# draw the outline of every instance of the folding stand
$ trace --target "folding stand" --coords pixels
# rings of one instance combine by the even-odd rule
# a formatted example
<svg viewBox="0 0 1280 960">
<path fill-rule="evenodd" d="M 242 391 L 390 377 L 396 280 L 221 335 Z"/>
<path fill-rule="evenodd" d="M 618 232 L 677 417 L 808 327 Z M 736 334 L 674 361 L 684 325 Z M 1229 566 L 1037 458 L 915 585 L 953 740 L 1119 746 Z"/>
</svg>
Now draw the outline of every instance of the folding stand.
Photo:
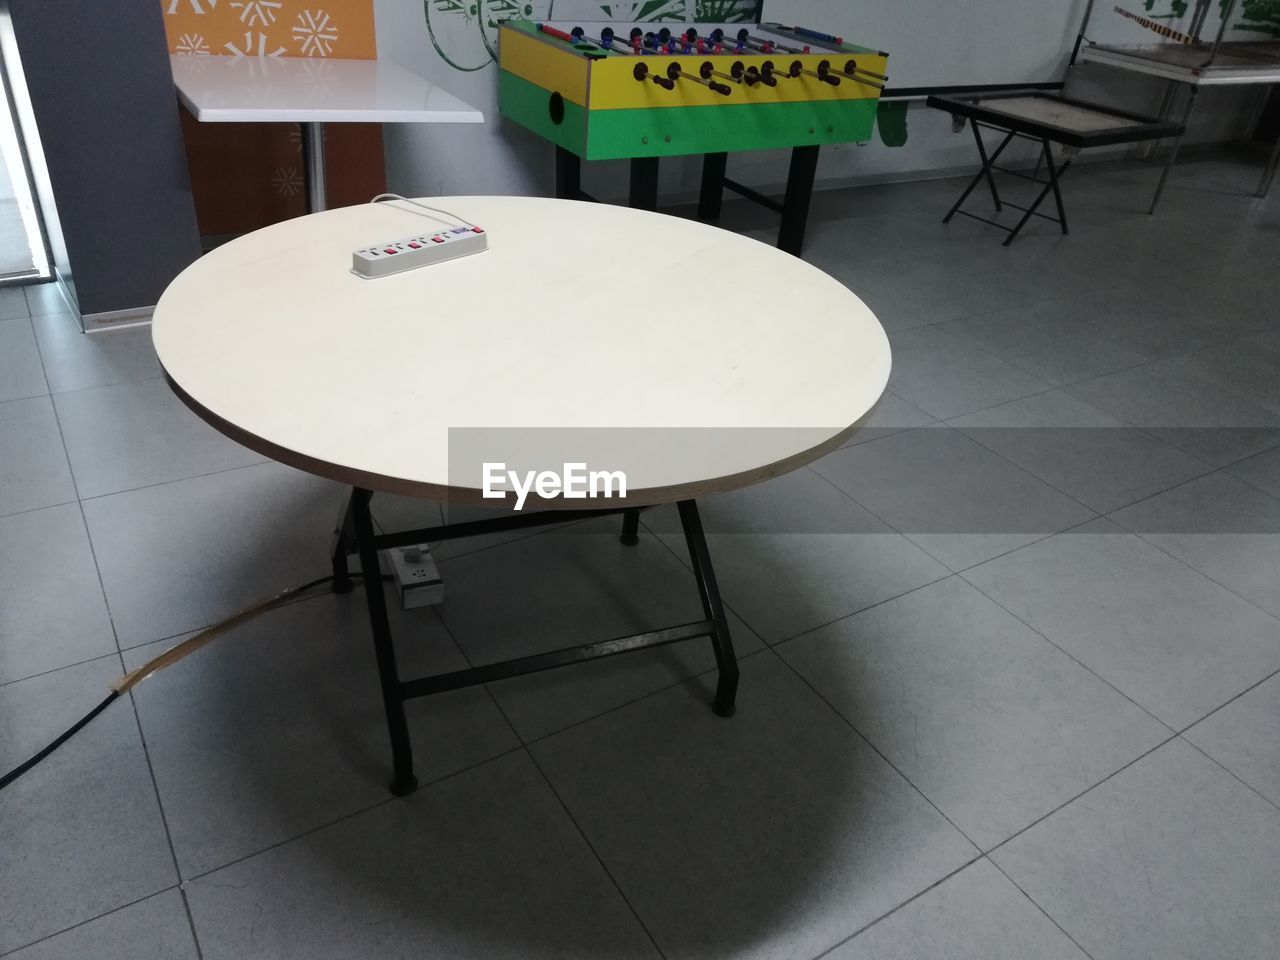
<svg viewBox="0 0 1280 960">
<path fill-rule="evenodd" d="M 1009 246 L 1032 216 L 1037 216 L 1060 224 L 1062 233 L 1069 234 L 1060 188 L 1057 181 L 1071 164 L 1070 158 L 1055 167 L 1049 141 L 973 120 L 971 124 L 982 161 L 982 168 L 965 189 L 942 221 L 947 224 L 956 213 L 987 223 L 1009 233 L 1002 245 Z M 1032 175 L 996 165 L 996 160 L 1014 138 L 1034 141 L 1041 144 L 1044 164 L 1048 172 L 1048 180 L 1042 180 Z M 973 190 L 985 177 L 997 212 L 1006 206 L 1023 211 L 1023 216 L 1012 228 L 991 219 L 960 209 Z M 1007 200 L 1001 200 L 992 174 L 993 170 L 1044 185 L 1043 188 L 1028 208 Z M 983 127 L 1007 134 L 998 148 L 988 157 L 980 132 Z M 1053 217 L 1036 211 L 1051 190 L 1054 196 L 1059 216 Z"/>
<path fill-rule="evenodd" d="M 1009 233 L 1003 244 L 1008 247 L 1034 215 L 1060 224 L 1063 235 L 1069 233 L 1059 183 L 1071 160 L 1054 165 L 1050 143 L 1058 143 L 1069 149 L 1155 140 L 1183 134 L 1183 126 L 1065 97 L 1039 93 L 964 99 L 930 95 L 927 104 L 971 123 L 982 166 L 942 221 L 949 222 L 956 213 L 996 226 Z M 1004 150 L 1016 138 L 1040 143 L 1040 161 L 1048 171 L 1048 180 L 995 164 Z M 1024 212 L 1012 229 L 991 219 L 959 209 L 980 181 L 986 180 L 997 212 L 1005 205 Z M 1029 208 L 1001 199 L 991 171 L 1001 172 L 1037 183 L 1044 186 Z M 1006 134 L 997 149 L 988 157 L 981 133 L 983 127 Z M 1037 209 L 1051 191 L 1054 196 L 1058 217 L 1039 213 Z"/>
<path fill-rule="evenodd" d="M 688 499 L 677 504 L 694 578 L 702 604 L 704 620 L 427 677 L 403 680 L 399 676 L 387 609 L 385 586 L 380 578 L 367 578 L 364 586 L 390 740 L 393 766 L 392 793 L 399 796 L 413 792 L 418 786 L 403 705 L 407 700 L 580 662 L 699 637 L 710 637 L 718 668 L 718 682 L 712 710 L 723 718 L 733 715 L 739 673 L 726 619 L 695 501 Z M 354 587 L 348 568 L 348 555 L 358 553 L 363 571 L 380 571 L 378 550 L 454 539 L 619 513 L 623 514 L 622 544 L 638 544 L 639 509 L 632 508 L 574 511 L 551 510 L 384 534 L 375 533 L 370 508 L 372 492 L 354 487 L 336 533 L 336 543 L 332 557 L 335 593 L 347 593 Z"/>
</svg>

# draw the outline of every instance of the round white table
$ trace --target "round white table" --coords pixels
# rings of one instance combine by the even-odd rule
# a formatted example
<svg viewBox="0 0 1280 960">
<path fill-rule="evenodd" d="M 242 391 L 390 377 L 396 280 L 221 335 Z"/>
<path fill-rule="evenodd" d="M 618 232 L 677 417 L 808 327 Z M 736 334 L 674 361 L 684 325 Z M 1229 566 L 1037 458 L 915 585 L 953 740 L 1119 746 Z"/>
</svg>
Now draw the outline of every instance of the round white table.
<svg viewBox="0 0 1280 960">
<path fill-rule="evenodd" d="M 425 200 L 483 227 L 490 241 L 486 252 L 384 278 L 365 280 L 350 272 L 352 250 L 439 228 L 426 211 L 397 201 L 332 210 L 272 225 L 221 246 L 186 269 L 163 294 L 153 320 L 154 345 L 172 388 L 192 410 L 227 436 L 276 460 L 352 486 L 333 558 L 336 590 L 351 589 L 346 556 L 359 552 L 363 570 L 378 569 L 377 550 L 611 512 L 624 514 L 623 541 L 635 543 L 639 507 L 677 502 L 706 617 L 694 623 L 417 680 L 398 678 L 383 589 L 366 589 L 392 745 L 395 793 L 415 788 L 403 700 L 691 637 L 710 636 L 720 671 L 714 710 L 731 715 L 737 686 L 736 664 L 694 497 L 751 484 L 801 466 L 840 445 L 865 420 L 884 390 L 890 367 L 889 342 L 871 311 L 844 286 L 807 263 L 759 242 L 704 224 L 619 206 L 524 197 L 450 197 Z M 375 534 L 368 505 L 375 490 L 462 503 L 515 504 L 482 496 L 483 461 L 541 469 L 574 462 L 626 474 L 626 495 L 572 500 L 531 490 L 521 512 L 423 530 Z"/>
</svg>

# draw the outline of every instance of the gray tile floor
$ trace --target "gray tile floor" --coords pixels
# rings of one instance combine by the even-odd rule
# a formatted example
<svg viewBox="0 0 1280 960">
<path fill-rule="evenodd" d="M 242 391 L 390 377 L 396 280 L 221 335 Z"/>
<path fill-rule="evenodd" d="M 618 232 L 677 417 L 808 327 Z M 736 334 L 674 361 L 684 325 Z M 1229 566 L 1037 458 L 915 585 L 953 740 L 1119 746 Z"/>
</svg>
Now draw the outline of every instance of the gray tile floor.
<svg viewBox="0 0 1280 960">
<path fill-rule="evenodd" d="M 809 258 L 865 296 L 891 333 L 894 378 L 870 429 L 808 469 L 702 504 L 743 665 L 738 715 L 726 722 L 708 712 L 712 659 L 703 645 L 669 648 L 412 703 L 408 709 L 424 787 L 407 800 L 387 796 L 385 735 L 361 598 L 326 595 L 289 605 L 147 682 L 0 799 L 0 955 L 34 958 L 784 957 L 791 958 L 1274 959 L 1280 924 L 1280 203 L 1250 199 L 1255 168 L 1226 160 L 1189 160 L 1179 167 L 1158 218 L 1141 214 L 1155 171 L 1136 164 L 1076 168 L 1066 180 L 1072 236 L 1038 225 L 1008 250 L 985 227 L 936 222 L 959 185 L 935 182 L 824 194 L 817 199 Z M 83 337 L 41 289 L 0 292 L 0 769 L 29 754 L 100 698 L 110 678 L 253 598 L 321 574 L 339 488 L 254 456 L 199 424 L 164 388 L 145 328 Z M 432 672 L 673 621 L 697 609 L 671 510 L 647 512 L 640 545 L 621 547 L 612 520 L 442 549 L 444 606 L 396 616 L 405 671 Z M 387 497 L 374 508 L 385 523 L 433 522 L 439 509 Z M 763 235 L 767 220 L 731 204 L 727 225 Z"/>
</svg>

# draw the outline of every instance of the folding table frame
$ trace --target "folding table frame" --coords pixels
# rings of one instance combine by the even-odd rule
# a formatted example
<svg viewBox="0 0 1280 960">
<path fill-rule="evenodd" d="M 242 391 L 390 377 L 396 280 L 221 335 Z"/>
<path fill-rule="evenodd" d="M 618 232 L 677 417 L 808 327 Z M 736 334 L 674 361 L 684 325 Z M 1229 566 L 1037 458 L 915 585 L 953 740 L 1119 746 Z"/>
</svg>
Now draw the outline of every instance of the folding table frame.
<svg viewBox="0 0 1280 960">
<path fill-rule="evenodd" d="M 971 125 L 983 167 L 969 184 L 943 219 L 943 223 L 948 223 L 956 213 L 989 224 L 1009 233 L 1002 245 L 1009 246 L 1033 215 L 1061 224 L 1062 234 L 1069 233 L 1064 207 L 1058 181 L 1072 161 L 1065 158 L 1060 165 L 1055 166 L 1049 140 L 1028 135 L 972 120 Z M 1005 149 L 1015 138 L 1033 141 L 1041 145 L 1043 163 L 1048 172 L 1047 181 L 1011 168 L 998 166 L 996 162 Z M 996 211 L 1000 212 L 1004 206 L 1023 211 L 1023 215 L 1013 228 L 994 220 L 960 208 L 973 190 L 984 177 L 987 182 Z M 1041 184 L 1043 188 L 1028 208 L 1006 199 L 1002 201 L 992 174 L 993 170 Z M 995 151 L 988 156 L 981 134 L 982 127 L 1005 133 L 1005 137 Z M 1054 217 L 1038 212 L 1038 208 L 1051 190 L 1054 196 L 1058 215 Z"/>
<path fill-rule="evenodd" d="M 946 224 L 957 213 L 992 225 L 1009 233 L 1003 244 L 1009 246 L 1033 216 L 1059 223 L 1063 234 L 1069 233 L 1059 180 L 1072 161 L 1068 158 L 1055 165 L 1050 144 L 1057 143 L 1074 150 L 1095 146 L 1156 140 L 1183 134 L 1183 125 L 1129 113 L 1096 104 L 1038 92 L 963 99 L 954 97 L 930 96 L 926 104 L 971 122 L 982 167 L 943 219 Z M 1044 102 L 1051 117 L 1053 104 L 1092 114 L 1099 122 L 1085 129 L 1069 127 L 1029 117 L 1024 113 L 1001 109 L 1002 101 L 1015 99 L 1024 102 L 1029 99 Z M 1043 164 L 1048 174 L 1048 179 L 997 165 L 996 161 L 1015 138 L 1039 142 L 1041 149 L 1037 169 Z M 1024 212 L 1013 228 L 960 208 L 983 179 L 987 182 L 997 213 L 1006 205 Z M 1044 187 L 1028 207 L 1000 198 L 992 171 L 1005 173 L 1040 184 Z M 983 128 L 1006 134 L 997 149 L 988 156 L 981 132 Z M 1056 217 L 1037 212 L 1038 208 L 1052 191 L 1058 212 Z"/>
<path fill-rule="evenodd" d="M 332 562 L 334 592 L 345 593 L 354 588 L 347 557 L 358 554 L 362 571 L 379 571 L 379 576 L 365 578 L 365 592 L 389 734 L 393 766 L 392 793 L 401 797 L 418 788 L 404 707 L 407 700 L 581 662 L 700 637 L 710 637 L 718 669 L 718 680 L 712 710 L 724 718 L 733 715 L 739 672 L 725 614 L 695 500 L 682 500 L 677 506 L 704 615 L 702 620 L 431 676 L 404 680 L 399 675 L 388 614 L 385 586 L 380 575 L 379 550 L 429 543 L 621 513 L 623 518 L 621 542 L 628 545 L 638 544 L 639 508 L 571 511 L 548 510 L 390 533 L 376 533 L 370 509 L 372 491 L 354 487 L 336 530 Z"/>
</svg>

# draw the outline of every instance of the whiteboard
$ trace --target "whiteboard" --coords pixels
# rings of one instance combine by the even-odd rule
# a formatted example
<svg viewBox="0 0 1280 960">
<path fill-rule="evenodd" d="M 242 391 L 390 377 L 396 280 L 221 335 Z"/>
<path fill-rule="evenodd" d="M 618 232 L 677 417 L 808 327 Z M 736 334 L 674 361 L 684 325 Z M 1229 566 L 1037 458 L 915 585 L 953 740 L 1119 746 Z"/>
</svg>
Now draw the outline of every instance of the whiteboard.
<svg viewBox="0 0 1280 960">
<path fill-rule="evenodd" d="M 803 27 L 841 36 L 845 41 L 889 52 L 888 72 L 892 89 L 1062 82 L 1084 12 L 1086 0 L 966 0 L 962 2 L 926 0 L 765 0 L 762 20 Z"/>
</svg>

